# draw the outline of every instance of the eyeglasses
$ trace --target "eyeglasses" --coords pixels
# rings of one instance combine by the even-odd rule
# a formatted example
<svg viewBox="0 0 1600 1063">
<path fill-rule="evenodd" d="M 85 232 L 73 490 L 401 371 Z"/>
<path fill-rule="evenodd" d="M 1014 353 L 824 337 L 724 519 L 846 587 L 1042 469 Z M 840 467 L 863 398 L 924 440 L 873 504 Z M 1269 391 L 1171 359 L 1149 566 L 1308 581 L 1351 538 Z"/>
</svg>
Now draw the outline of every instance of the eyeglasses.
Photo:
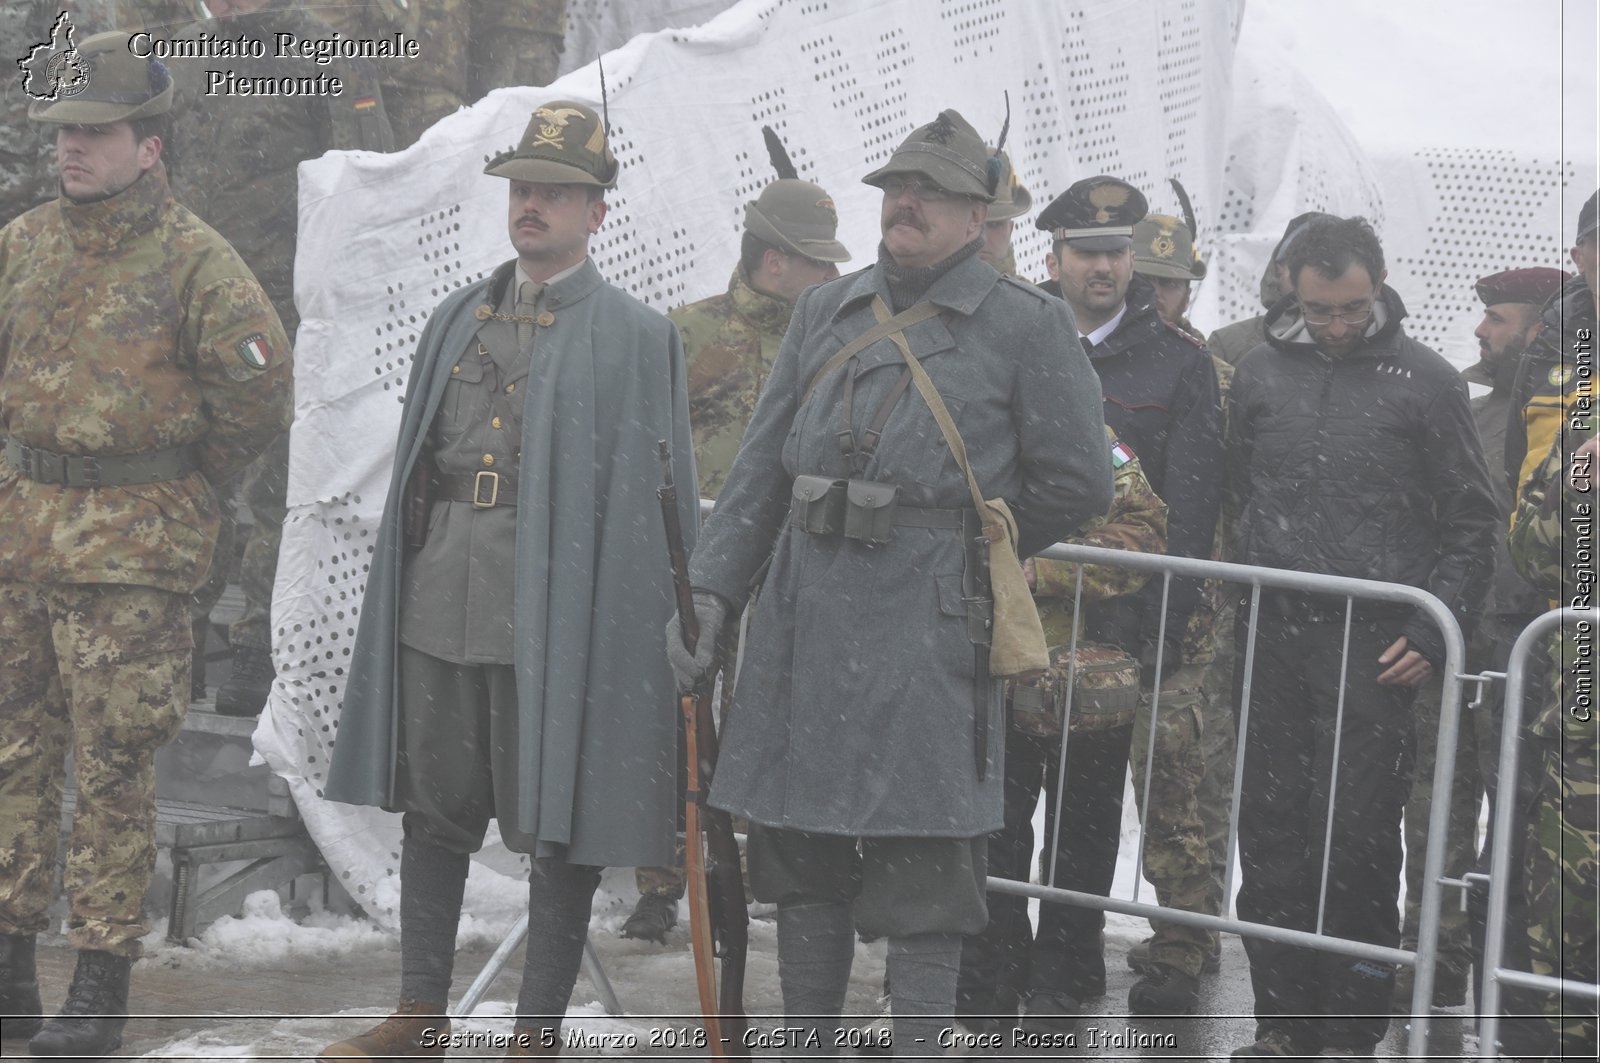
<svg viewBox="0 0 1600 1063">
<path fill-rule="evenodd" d="M 958 197 L 954 194 L 923 178 L 910 178 L 898 176 L 891 176 L 884 179 L 881 187 L 887 198 L 896 199 L 908 192 L 919 202 L 945 202 Z"/>
<path fill-rule="evenodd" d="M 1371 303 L 1361 309 L 1336 312 L 1313 311 L 1301 303 L 1302 318 L 1308 325 L 1325 326 L 1337 319 L 1348 325 L 1357 326 L 1364 324 L 1373 316 L 1374 309 Z"/>
</svg>

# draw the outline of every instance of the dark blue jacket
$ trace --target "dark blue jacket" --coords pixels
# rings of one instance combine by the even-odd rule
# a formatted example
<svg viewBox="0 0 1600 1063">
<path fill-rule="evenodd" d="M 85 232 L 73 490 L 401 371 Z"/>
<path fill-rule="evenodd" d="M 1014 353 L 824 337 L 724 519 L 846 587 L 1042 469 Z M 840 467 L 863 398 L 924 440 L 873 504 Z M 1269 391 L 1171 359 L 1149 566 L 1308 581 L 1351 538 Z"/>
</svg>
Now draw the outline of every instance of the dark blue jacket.
<svg viewBox="0 0 1600 1063">
<path fill-rule="evenodd" d="M 1223 481 L 1223 436 L 1219 392 L 1212 360 L 1202 344 L 1158 317 L 1153 284 L 1135 273 L 1126 295 L 1127 313 L 1110 336 L 1087 350 L 1101 381 L 1105 422 L 1138 457 L 1154 490 L 1168 506 L 1168 555 L 1200 558 L 1211 557 Z M 1112 619 L 1122 602 L 1102 603 L 1088 612 L 1096 635 L 1137 653 L 1130 641 L 1136 624 L 1140 642 L 1154 642 L 1159 628 L 1162 581 L 1154 578 L 1139 595 L 1135 615 L 1122 620 Z M 1170 591 L 1167 642 L 1169 655 L 1181 643 L 1189 615 L 1197 604 L 1199 587 L 1194 581 L 1174 580 Z M 1043 289 L 1059 296 L 1059 286 L 1050 282 Z M 1175 660 L 1169 656 L 1163 666 L 1171 668 Z"/>
</svg>

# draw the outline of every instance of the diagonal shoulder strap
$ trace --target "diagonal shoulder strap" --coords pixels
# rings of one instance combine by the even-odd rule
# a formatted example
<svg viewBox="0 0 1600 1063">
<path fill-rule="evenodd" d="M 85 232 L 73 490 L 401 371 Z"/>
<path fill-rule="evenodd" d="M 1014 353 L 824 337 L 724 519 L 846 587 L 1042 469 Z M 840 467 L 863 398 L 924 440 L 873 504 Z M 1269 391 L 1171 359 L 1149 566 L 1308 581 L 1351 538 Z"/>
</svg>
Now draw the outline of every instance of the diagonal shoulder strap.
<svg viewBox="0 0 1600 1063">
<path fill-rule="evenodd" d="M 990 528 L 1001 529 L 997 534 L 1005 535 L 1002 525 L 991 521 L 988 508 L 970 466 L 963 441 L 945 404 L 925 370 L 913 355 L 903 334 L 896 329 L 891 338 L 898 347 L 912 375 L 913 382 L 930 410 L 952 454 L 965 475 L 975 508 L 983 521 L 986 535 L 996 534 Z M 895 320 L 888 317 L 888 307 L 875 295 L 872 309 L 882 325 Z"/>
<path fill-rule="evenodd" d="M 935 316 L 939 313 L 937 306 L 925 301 L 916 304 L 897 315 L 888 316 L 888 309 L 879 296 L 874 296 L 874 312 L 879 318 L 878 323 L 849 343 L 829 359 L 812 378 L 802 399 L 802 405 L 821 381 L 867 347 L 886 336 L 898 333 L 911 325 Z"/>
</svg>

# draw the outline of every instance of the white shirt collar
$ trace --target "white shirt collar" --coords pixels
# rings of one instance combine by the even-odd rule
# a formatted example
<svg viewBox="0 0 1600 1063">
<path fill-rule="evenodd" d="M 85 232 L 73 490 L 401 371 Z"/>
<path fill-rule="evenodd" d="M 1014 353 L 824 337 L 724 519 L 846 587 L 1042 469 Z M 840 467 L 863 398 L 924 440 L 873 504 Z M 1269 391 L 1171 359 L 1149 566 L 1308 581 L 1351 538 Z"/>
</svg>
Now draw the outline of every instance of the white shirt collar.
<svg viewBox="0 0 1600 1063">
<path fill-rule="evenodd" d="M 1125 315 L 1127 310 L 1127 305 L 1125 300 L 1121 307 L 1113 318 L 1093 331 L 1087 334 L 1080 333 L 1083 339 L 1094 345 L 1098 345 L 1111 335 L 1118 326 Z"/>
</svg>

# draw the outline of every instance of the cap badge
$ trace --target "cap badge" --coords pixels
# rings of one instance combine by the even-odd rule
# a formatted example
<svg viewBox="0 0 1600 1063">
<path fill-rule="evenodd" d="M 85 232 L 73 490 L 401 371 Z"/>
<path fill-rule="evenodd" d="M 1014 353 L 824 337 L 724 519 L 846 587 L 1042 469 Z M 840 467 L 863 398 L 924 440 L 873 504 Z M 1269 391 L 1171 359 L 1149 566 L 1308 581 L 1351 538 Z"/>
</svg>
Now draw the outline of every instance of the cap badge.
<svg viewBox="0 0 1600 1063">
<path fill-rule="evenodd" d="M 927 140 L 940 144 L 947 144 L 956 132 L 954 125 L 945 113 L 941 112 L 927 128 L 925 135 Z"/>
<path fill-rule="evenodd" d="M 1129 199 L 1129 192 L 1127 188 L 1114 184 L 1104 184 L 1089 190 L 1088 197 L 1091 205 L 1097 208 L 1094 221 L 1099 224 L 1109 224 L 1112 220 L 1111 211 L 1126 204 Z"/>
<path fill-rule="evenodd" d="M 825 196 L 816 202 L 816 207 L 826 212 L 834 225 L 837 225 L 838 219 L 835 203 L 830 197 Z"/>
<path fill-rule="evenodd" d="M 565 127 L 573 116 L 582 116 L 583 112 L 574 108 L 565 108 L 552 109 L 541 107 L 534 112 L 535 117 L 541 120 L 539 131 L 534 141 L 534 145 L 545 144 L 559 149 L 564 147 L 563 143 Z"/>
</svg>

